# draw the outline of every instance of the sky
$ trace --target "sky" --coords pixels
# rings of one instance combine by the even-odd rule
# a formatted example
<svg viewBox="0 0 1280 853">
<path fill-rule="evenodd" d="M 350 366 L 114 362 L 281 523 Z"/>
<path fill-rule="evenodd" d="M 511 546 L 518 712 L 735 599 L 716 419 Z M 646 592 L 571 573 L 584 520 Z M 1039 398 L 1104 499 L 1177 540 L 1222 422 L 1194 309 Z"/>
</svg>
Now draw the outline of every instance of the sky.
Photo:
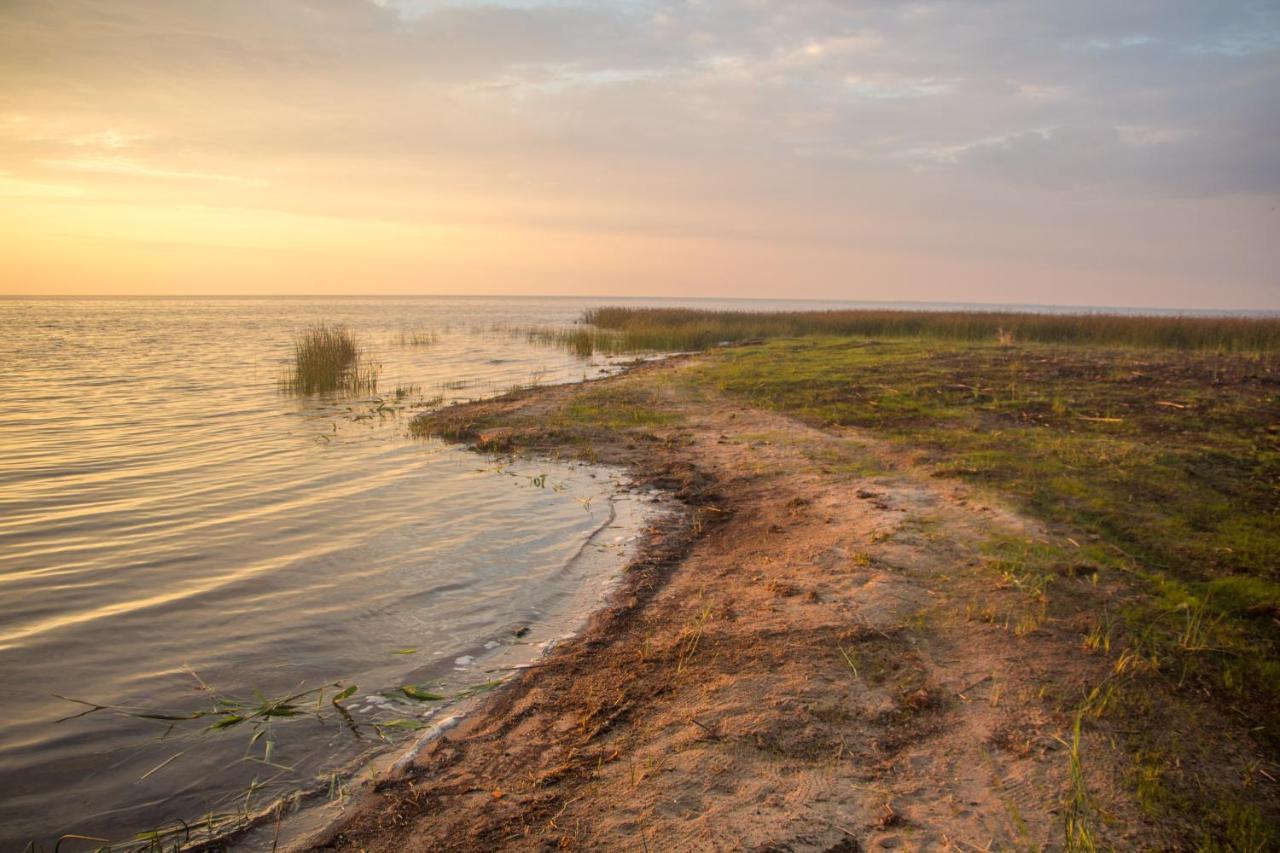
<svg viewBox="0 0 1280 853">
<path fill-rule="evenodd" d="M 768 297 L 1280 310 L 1280 5 L 1272 0 L 1044 0 L 865 0 L 623 0 L 592 2 L 387 0 L 0 0 L 0 294 L 523 294 Z"/>
</svg>

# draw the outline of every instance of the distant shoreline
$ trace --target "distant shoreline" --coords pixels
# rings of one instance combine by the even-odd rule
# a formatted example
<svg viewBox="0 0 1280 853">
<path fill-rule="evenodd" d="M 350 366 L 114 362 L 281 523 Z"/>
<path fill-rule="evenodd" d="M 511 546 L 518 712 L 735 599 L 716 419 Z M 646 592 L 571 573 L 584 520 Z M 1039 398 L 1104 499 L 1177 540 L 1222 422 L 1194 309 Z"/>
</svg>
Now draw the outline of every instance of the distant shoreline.
<svg viewBox="0 0 1280 853">
<path fill-rule="evenodd" d="M 1280 308 L 1237 307 L 1233 308 L 1074 305 L 1019 303 L 955 302 L 831 299 L 820 297 L 805 297 L 790 299 L 766 298 L 643 296 L 496 293 L 488 294 L 268 294 L 252 292 L 239 294 L 0 294 L 0 301 L 64 301 L 87 300 L 190 301 L 197 300 L 232 301 L 328 301 L 363 300 L 410 301 L 439 299 L 476 301 L 517 299 L 579 302 L 597 304 L 633 303 L 660 303 L 702 305 L 753 303 L 763 307 L 790 304 L 806 306 L 803 310 L 825 310 L 811 306 L 832 306 L 839 308 L 895 309 L 925 311 L 985 311 L 1042 313 L 1060 315 L 1177 316 L 1200 317 L 1280 317 Z"/>
</svg>

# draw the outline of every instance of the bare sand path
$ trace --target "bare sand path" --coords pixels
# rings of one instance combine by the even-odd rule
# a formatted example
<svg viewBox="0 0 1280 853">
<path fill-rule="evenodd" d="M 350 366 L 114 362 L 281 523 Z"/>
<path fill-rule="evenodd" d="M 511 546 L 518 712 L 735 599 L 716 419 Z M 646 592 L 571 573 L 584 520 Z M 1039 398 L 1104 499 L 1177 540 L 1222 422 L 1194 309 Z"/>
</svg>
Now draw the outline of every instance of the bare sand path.
<svg viewBox="0 0 1280 853">
<path fill-rule="evenodd" d="M 780 415 L 744 407 L 678 381 L 684 364 L 673 360 L 602 383 L 643 383 L 654 408 L 680 417 L 669 424 L 595 433 L 590 440 L 537 426 L 597 384 L 540 389 L 495 401 L 444 410 L 431 429 L 484 447 L 582 455 L 630 467 L 640 482 L 678 493 L 689 513 L 653 531 L 609 610 L 597 615 L 586 632 L 493 696 L 483 710 L 424 750 L 407 774 L 385 782 L 316 848 L 380 851 L 531 849 L 833 851 L 890 848 L 941 850 L 1059 848 L 1073 797 L 1071 715 L 1061 710 L 1104 677 L 1108 664 L 1082 648 L 1091 609 L 1110 592 L 1066 570 L 1070 604 L 1053 607 L 992 566 L 986 547 L 995 538 L 1041 539 L 1054 534 L 953 482 L 931 479 L 895 461 L 893 451 L 864 434 L 816 430 Z M 1085 738 L 1083 773 L 1093 804 L 1105 803 L 1107 818 L 1093 830 L 1120 847 L 1153 842 L 1124 793 L 1110 787 L 1114 760 L 1101 738 Z"/>
</svg>

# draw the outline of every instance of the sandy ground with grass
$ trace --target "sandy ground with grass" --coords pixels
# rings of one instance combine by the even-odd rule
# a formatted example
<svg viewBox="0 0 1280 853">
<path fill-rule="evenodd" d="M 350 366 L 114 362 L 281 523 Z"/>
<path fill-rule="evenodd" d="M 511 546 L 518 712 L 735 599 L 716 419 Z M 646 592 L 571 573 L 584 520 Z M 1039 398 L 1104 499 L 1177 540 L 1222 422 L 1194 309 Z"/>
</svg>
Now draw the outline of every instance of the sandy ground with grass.
<svg viewBox="0 0 1280 853">
<path fill-rule="evenodd" d="M 1101 601 L 1123 593 L 1063 563 L 1053 598 L 992 566 L 985 545 L 996 538 L 1063 539 L 963 484 L 927 477 L 869 435 L 849 430 L 823 431 L 689 387 L 677 380 L 689 363 L 676 358 L 598 383 L 541 389 L 443 411 L 428 425 L 432 431 L 488 449 L 582 457 L 627 466 L 642 486 L 674 492 L 688 510 L 652 531 L 609 608 L 595 616 L 585 633 L 490 697 L 485 708 L 431 744 L 404 774 L 385 781 L 315 845 L 319 849 L 380 851 L 533 849 L 829 851 L 892 848 L 936 850 L 1062 848 L 1071 824 L 1081 841 L 1121 847 L 1177 846 L 1144 818 L 1123 785 L 1123 758 L 1101 732 L 1073 744 L 1071 712 L 1094 685 L 1104 683 L 1112 664 L 1082 643 Z M 631 428 L 548 429 L 546 425 L 587 392 L 642 384 L 659 419 Z"/>
</svg>

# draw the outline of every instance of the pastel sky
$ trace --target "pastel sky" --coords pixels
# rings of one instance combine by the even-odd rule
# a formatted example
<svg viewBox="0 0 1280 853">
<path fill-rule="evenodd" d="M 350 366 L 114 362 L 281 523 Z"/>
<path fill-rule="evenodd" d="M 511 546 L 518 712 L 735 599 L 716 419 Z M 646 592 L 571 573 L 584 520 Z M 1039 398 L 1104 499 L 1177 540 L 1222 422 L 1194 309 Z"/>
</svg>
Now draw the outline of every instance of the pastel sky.
<svg viewBox="0 0 1280 853">
<path fill-rule="evenodd" d="M 402 0 L 0 0 L 0 293 L 512 293 L 819 298 L 1280 309 L 1280 5 L 1272 0 L 944 0 L 940 2 L 801 0 L 619 0 L 589 3 Z"/>
</svg>

